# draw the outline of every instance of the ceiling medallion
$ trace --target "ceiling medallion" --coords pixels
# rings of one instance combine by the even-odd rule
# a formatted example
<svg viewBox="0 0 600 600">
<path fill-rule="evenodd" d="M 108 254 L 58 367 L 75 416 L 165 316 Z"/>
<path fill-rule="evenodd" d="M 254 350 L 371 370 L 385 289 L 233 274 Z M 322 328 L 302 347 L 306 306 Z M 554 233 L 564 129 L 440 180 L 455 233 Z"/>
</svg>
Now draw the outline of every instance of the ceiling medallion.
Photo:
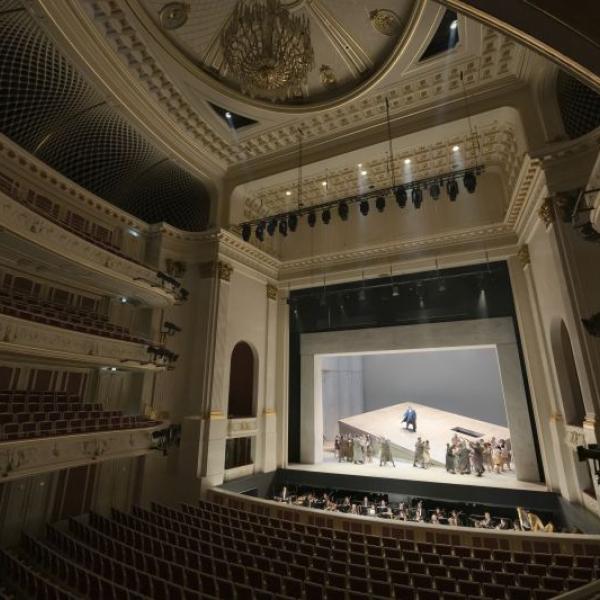
<svg viewBox="0 0 600 600">
<path fill-rule="evenodd" d="M 395 36 L 400 32 L 402 24 L 400 18 L 394 11 L 386 9 L 375 9 L 370 12 L 369 16 L 372 26 L 380 33 L 387 36 Z"/>
<path fill-rule="evenodd" d="M 179 28 L 184 25 L 187 21 L 190 8 L 189 4 L 182 2 L 169 2 L 160 9 L 159 14 L 161 25 L 168 30 L 174 30 Z"/>
<path fill-rule="evenodd" d="M 279 0 L 240 0 L 236 6 L 229 22 L 223 31 L 221 39 L 225 70 L 239 81 L 242 92 L 252 97 L 261 97 L 273 100 L 280 100 L 302 96 L 308 73 L 314 67 L 314 54 L 311 42 L 309 21 L 305 16 L 291 15 Z"/>
</svg>

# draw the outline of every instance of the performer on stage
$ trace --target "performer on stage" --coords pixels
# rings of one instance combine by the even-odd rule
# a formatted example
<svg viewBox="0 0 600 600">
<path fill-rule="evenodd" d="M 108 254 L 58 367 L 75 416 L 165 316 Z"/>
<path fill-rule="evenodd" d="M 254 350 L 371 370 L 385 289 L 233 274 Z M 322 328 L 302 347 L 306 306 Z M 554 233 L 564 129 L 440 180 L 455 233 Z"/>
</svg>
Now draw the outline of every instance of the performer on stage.
<svg viewBox="0 0 600 600">
<path fill-rule="evenodd" d="M 485 470 L 484 466 L 483 453 L 483 447 L 480 441 L 470 444 L 472 451 L 472 464 L 473 472 L 479 477 L 481 477 Z"/>
<path fill-rule="evenodd" d="M 410 405 L 406 410 L 403 416 L 401 423 L 406 423 L 405 428 L 408 431 L 409 425 L 412 426 L 412 431 L 416 433 L 416 423 L 417 415 L 415 411 Z"/>
<path fill-rule="evenodd" d="M 413 464 L 414 467 L 420 466 L 424 469 L 424 444 L 421 439 L 421 437 L 418 437 L 415 446 L 415 450 Z"/>
<path fill-rule="evenodd" d="M 452 474 L 456 474 L 455 460 L 455 456 L 453 448 L 450 443 L 447 443 L 446 456 L 446 462 L 445 460 L 446 467 L 446 471 Z"/>
<path fill-rule="evenodd" d="M 395 466 L 391 450 L 390 442 L 387 438 L 382 441 L 381 447 L 380 462 L 380 466 L 386 466 L 387 462 L 391 462 L 394 468 Z"/>
</svg>

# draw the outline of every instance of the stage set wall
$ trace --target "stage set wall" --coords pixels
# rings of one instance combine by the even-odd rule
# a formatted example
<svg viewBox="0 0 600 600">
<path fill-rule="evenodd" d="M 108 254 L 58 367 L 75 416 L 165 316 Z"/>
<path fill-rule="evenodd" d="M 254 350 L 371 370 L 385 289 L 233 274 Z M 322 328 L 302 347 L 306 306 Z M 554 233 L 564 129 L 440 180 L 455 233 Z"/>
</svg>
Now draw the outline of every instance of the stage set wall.
<svg viewBox="0 0 600 600">
<path fill-rule="evenodd" d="M 373 329 L 305 334 L 301 336 L 301 463 L 317 464 L 323 461 L 323 401 L 322 372 L 324 355 L 333 354 L 341 348 L 347 353 L 363 354 L 368 352 L 470 346 L 486 347 L 495 349 L 498 362 L 512 445 L 517 478 L 524 481 L 539 481 L 539 473 L 534 442 L 534 433 L 529 416 L 527 400 L 513 324 L 511 318 L 499 318 L 443 323 L 432 323 Z"/>
<path fill-rule="evenodd" d="M 338 432 L 337 420 L 375 410 L 403 402 L 412 402 L 503 426 L 507 425 L 506 414 L 496 353 L 493 348 L 438 350 L 419 352 L 379 353 L 348 357 L 342 356 L 322 357 L 324 436 L 330 441 Z"/>
</svg>

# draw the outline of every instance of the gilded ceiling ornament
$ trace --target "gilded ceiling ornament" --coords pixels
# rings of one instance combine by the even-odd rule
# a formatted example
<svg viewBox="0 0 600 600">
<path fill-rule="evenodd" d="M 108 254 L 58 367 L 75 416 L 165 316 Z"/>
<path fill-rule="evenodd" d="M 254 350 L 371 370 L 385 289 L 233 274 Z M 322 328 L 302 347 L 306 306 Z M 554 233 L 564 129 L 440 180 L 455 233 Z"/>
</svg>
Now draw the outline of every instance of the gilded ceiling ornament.
<svg viewBox="0 0 600 600">
<path fill-rule="evenodd" d="M 164 29 L 171 30 L 177 29 L 184 25 L 187 21 L 190 9 L 190 5 L 184 2 L 169 2 L 160 9 L 159 14 L 160 22 Z"/>
<path fill-rule="evenodd" d="M 372 26 L 380 33 L 387 36 L 395 36 L 400 32 L 402 24 L 399 16 L 394 11 L 387 9 L 375 9 L 370 12 L 369 16 Z"/>
<path fill-rule="evenodd" d="M 329 65 L 323 64 L 320 68 L 320 77 L 322 85 L 327 88 L 331 88 L 337 86 L 337 79 L 332 69 Z"/>
<path fill-rule="evenodd" d="M 553 202 L 553 198 L 547 198 L 540 207 L 538 213 L 539 216 L 544 222 L 547 228 L 555 221 L 555 216 Z"/>
<path fill-rule="evenodd" d="M 239 0 L 221 37 L 225 74 L 229 74 L 238 81 L 242 92 L 252 97 L 260 96 L 275 100 L 302 96 L 304 86 L 307 82 L 307 77 L 314 65 L 314 54 L 311 42 L 309 19 L 305 16 L 293 15 L 281 4 L 280 0 Z"/>
<path fill-rule="evenodd" d="M 233 267 L 227 263 L 222 261 L 218 261 L 216 265 L 216 272 L 219 279 L 225 281 L 229 282 L 233 271 Z"/>
<path fill-rule="evenodd" d="M 266 288 L 266 292 L 268 300 L 269 299 L 276 300 L 277 298 L 278 292 L 277 287 L 272 285 L 268 284 Z"/>
</svg>

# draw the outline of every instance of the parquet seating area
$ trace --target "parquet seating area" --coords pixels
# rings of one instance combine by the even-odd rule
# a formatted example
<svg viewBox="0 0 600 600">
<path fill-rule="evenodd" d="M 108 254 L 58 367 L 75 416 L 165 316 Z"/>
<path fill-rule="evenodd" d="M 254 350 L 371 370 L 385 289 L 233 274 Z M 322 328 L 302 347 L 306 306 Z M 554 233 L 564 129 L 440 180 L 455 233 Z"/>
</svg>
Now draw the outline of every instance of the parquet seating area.
<svg viewBox="0 0 600 600">
<path fill-rule="evenodd" d="M 48 528 L 44 541 L 25 536 L 22 551 L 2 552 L 0 569 L 25 592 L 36 598 L 69 598 L 66 592 L 82 597 L 114 599 L 145 598 L 176 600 L 223 598 L 228 599 L 258 599 L 355 600 L 393 598 L 405 600 L 457 600 L 489 598 L 511 600 L 552 598 L 564 591 L 579 587 L 600 576 L 598 557 L 520 553 L 463 546 L 436 545 L 321 528 L 246 513 L 218 505 L 202 502 L 197 507 L 188 505 L 174 508 L 153 504 L 150 510 L 135 507 L 131 514 L 113 510 L 111 518 L 93 514 Z M 65 592 L 54 589 L 58 584 Z"/>
<path fill-rule="evenodd" d="M 80 308 L 47 300 L 13 290 L 0 289 L 0 313 L 15 317 L 85 333 L 131 342 L 143 344 L 152 343 L 147 339 L 131 334 L 128 328 L 109 322 L 107 315 L 86 311 Z"/>
<path fill-rule="evenodd" d="M 99 403 L 83 403 L 78 395 L 68 394 L 64 392 L 48 392 L 0 391 L 0 441 L 9 441 L 28 438 L 56 436 L 79 433 L 148 427 L 157 423 L 141 415 L 126 416 L 119 410 L 104 410 L 103 405 Z"/>
</svg>

